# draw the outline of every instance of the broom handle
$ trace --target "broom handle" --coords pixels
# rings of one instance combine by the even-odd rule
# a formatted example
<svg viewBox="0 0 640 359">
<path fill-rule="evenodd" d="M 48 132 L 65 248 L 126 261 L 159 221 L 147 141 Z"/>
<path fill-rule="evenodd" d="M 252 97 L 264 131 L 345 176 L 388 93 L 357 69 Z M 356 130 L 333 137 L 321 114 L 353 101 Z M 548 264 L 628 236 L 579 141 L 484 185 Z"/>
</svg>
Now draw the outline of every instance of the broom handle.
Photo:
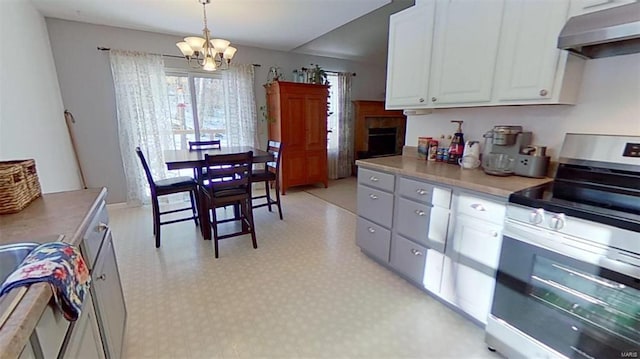
<svg viewBox="0 0 640 359">
<path fill-rule="evenodd" d="M 64 113 L 65 119 L 67 126 L 75 158 L 80 174 L 82 187 L 85 189 L 87 189 L 86 183 L 81 164 L 78 156 L 77 147 L 75 139 L 74 132 L 72 129 L 72 124 L 76 122 L 71 112 L 65 109 Z"/>
</svg>

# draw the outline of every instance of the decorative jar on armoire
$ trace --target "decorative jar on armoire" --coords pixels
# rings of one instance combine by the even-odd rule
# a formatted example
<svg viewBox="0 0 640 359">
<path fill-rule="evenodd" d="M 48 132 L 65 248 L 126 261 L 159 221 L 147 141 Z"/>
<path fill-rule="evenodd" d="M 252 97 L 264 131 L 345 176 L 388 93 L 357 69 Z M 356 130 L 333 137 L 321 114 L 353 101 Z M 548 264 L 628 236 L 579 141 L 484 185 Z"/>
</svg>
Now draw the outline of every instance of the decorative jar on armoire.
<svg viewBox="0 0 640 359">
<path fill-rule="evenodd" d="M 280 168 L 281 191 L 284 195 L 289 187 L 309 184 L 322 183 L 328 188 L 327 155 L 327 134 L 328 86 L 324 85 L 288 82 L 284 81 L 275 81 L 265 85 L 267 96 L 267 107 L 269 127 L 269 139 L 279 141 L 283 144 L 284 148 Z"/>
</svg>

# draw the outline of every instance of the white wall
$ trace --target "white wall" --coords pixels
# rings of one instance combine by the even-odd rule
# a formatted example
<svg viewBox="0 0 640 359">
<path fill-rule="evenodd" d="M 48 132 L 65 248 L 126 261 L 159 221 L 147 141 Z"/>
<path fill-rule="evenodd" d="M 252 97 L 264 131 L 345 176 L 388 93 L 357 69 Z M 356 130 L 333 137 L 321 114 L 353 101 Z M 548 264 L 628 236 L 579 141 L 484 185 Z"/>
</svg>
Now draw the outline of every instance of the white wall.
<svg viewBox="0 0 640 359">
<path fill-rule="evenodd" d="M 96 50 L 97 46 L 166 54 L 181 55 L 175 44 L 180 38 L 175 36 L 47 18 L 47 24 L 64 104 L 74 115 L 78 122 L 74 129 L 78 138 L 80 158 L 89 186 L 107 186 L 110 192 L 108 203 L 122 202 L 126 200 L 126 188 L 117 133 L 117 125 L 113 85 L 107 53 Z M 277 65 L 290 80 L 293 69 L 315 63 L 329 70 L 357 72 L 353 84 L 353 100 L 383 100 L 386 73 L 384 66 L 372 65 L 337 59 L 296 54 L 235 45 L 239 49 L 233 62 L 262 64 L 256 71 L 256 98 L 258 107 L 265 103 L 265 91 L 262 85 L 266 82 L 269 68 Z M 185 67 L 186 60 L 166 58 L 165 65 L 172 67 Z M 266 143 L 266 123 L 259 122 L 261 126 L 259 130 L 262 142 Z"/>
<path fill-rule="evenodd" d="M 43 192 L 55 192 L 81 188 L 80 180 L 64 118 L 62 101 L 45 21 L 29 1 L 15 0 L 2 0 L 0 6 L 0 160 L 34 158 Z"/>
<path fill-rule="evenodd" d="M 482 134 L 491 129 L 495 125 L 522 125 L 525 130 L 533 131 L 533 143 L 548 146 L 551 157 L 556 159 L 566 132 L 586 133 L 640 135 L 640 54 L 613 57 L 588 60 L 584 70 L 581 91 L 576 105 L 515 106 L 435 110 L 431 115 L 412 116 L 408 118 L 406 142 L 407 146 L 416 146 L 418 137 L 423 136 L 438 137 L 442 134 L 448 135 L 453 133 L 456 128 L 449 120 L 464 120 L 463 130 L 466 140 L 479 140 L 483 143 Z"/>
</svg>

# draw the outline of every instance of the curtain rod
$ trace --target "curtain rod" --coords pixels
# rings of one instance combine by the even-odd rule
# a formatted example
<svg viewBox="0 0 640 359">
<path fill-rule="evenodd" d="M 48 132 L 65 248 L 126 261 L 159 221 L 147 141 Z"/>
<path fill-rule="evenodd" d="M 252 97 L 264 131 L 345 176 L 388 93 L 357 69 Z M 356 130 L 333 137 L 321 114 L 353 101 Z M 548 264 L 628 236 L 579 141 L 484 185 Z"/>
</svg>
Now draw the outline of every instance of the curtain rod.
<svg viewBox="0 0 640 359">
<path fill-rule="evenodd" d="M 341 72 L 329 70 L 325 70 L 325 73 L 334 74 L 338 74 Z M 350 74 L 355 77 L 356 75 L 356 73 L 354 72 Z"/>
<path fill-rule="evenodd" d="M 165 57 L 177 58 L 184 59 L 184 56 L 171 55 L 165 54 L 156 54 Z M 111 49 L 106 47 L 102 47 L 98 46 L 97 49 L 97 50 L 102 51 L 110 51 Z M 255 67 L 261 67 L 261 64 L 251 64 Z"/>
</svg>

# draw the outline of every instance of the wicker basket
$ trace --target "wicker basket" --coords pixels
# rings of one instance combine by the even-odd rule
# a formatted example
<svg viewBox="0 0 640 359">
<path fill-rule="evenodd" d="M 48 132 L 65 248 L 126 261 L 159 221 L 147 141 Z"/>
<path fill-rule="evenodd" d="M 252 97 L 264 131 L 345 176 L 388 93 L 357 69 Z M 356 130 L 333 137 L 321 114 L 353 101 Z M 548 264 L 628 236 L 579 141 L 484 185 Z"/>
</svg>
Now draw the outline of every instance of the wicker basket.
<svg viewBox="0 0 640 359">
<path fill-rule="evenodd" d="M 37 174 L 35 162 L 32 158 L 28 160 L 10 161 L 4 161 L 0 162 L 0 214 L 13 213 L 18 212 L 24 208 L 31 202 L 41 195 L 41 188 Z"/>
</svg>

